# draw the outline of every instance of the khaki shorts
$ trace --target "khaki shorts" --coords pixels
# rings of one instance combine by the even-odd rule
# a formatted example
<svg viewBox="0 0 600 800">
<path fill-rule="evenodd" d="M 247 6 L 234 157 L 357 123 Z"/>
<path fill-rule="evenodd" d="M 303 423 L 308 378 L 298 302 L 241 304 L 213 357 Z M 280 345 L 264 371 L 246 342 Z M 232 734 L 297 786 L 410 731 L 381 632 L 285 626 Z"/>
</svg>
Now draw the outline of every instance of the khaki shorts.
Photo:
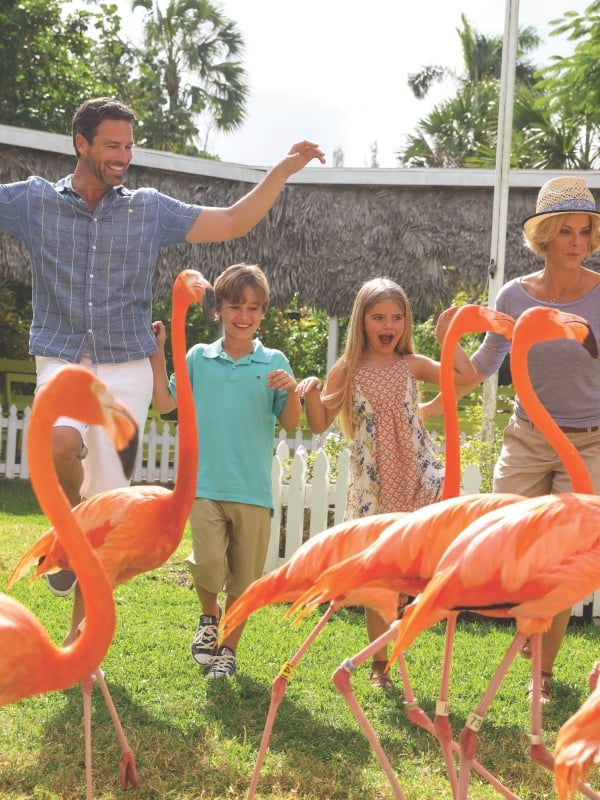
<svg viewBox="0 0 600 800">
<path fill-rule="evenodd" d="M 192 536 L 192 552 L 186 560 L 195 584 L 210 592 L 218 593 L 224 590 L 233 597 L 237 597 L 255 580 L 262 576 L 270 537 L 271 517 L 270 509 L 260 506 L 227 501 L 216 501 L 198 497 L 191 508 L 190 521 Z"/>
<path fill-rule="evenodd" d="M 89 357 L 84 356 L 80 364 L 91 371 L 106 383 L 115 396 L 124 404 L 134 418 L 139 428 L 139 447 L 142 447 L 142 439 L 153 387 L 153 376 L 149 358 L 117 364 L 92 364 Z M 65 425 L 77 429 L 89 451 L 83 462 L 84 477 L 81 492 L 82 497 L 89 498 L 103 491 L 128 486 L 130 482 L 124 475 L 121 464 L 110 439 L 100 426 L 88 426 L 77 420 L 66 417 L 61 417 L 55 422 L 55 426 Z M 54 358 L 36 356 L 37 387 L 41 386 L 56 372 L 65 366 L 66 361 Z"/>
<path fill-rule="evenodd" d="M 494 471 L 493 492 L 515 493 L 530 497 L 567 492 L 571 492 L 573 488 L 566 469 L 553 448 L 542 434 L 531 423 L 513 415 L 510 419 L 504 433 L 502 450 Z M 588 432 L 564 433 L 577 449 L 588 469 L 596 494 L 600 494 L 600 431 Z"/>
</svg>

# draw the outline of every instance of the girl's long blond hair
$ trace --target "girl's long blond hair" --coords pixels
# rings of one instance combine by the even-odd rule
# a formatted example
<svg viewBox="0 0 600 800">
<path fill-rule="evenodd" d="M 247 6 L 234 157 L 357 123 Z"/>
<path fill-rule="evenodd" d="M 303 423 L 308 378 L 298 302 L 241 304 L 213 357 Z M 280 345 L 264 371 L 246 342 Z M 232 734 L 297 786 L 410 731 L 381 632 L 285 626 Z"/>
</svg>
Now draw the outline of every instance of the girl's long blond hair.
<svg viewBox="0 0 600 800">
<path fill-rule="evenodd" d="M 398 304 L 405 316 L 405 329 L 394 351 L 401 355 L 414 353 L 413 326 L 411 307 L 406 294 L 400 285 L 387 278 L 375 278 L 364 283 L 360 289 L 354 302 L 347 331 L 344 351 L 331 370 L 341 370 L 343 376 L 339 390 L 325 398 L 329 409 L 338 417 L 340 426 L 347 437 L 353 440 L 356 426 L 352 413 L 352 377 L 359 361 L 366 348 L 365 316 L 376 303 L 390 300 Z"/>
</svg>

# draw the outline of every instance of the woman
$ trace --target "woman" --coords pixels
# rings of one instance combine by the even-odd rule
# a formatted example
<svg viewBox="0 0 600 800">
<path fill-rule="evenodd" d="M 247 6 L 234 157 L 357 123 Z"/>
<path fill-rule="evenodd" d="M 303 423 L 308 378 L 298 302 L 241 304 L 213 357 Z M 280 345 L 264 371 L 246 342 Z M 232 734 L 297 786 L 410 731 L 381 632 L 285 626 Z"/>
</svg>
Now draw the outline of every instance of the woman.
<svg viewBox="0 0 600 800">
<path fill-rule="evenodd" d="M 600 275 L 584 266 L 584 260 L 600 247 L 600 213 L 584 180 L 577 177 L 562 177 L 549 180 L 539 191 L 535 213 L 524 219 L 523 228 L 525 245 L 545 261 L 542 269 L 506 283 L 498 293 L 495 308 L 517 319 L 528 307 L 539 305 L 550 305 L 581 316 L 587 320 L 596 336 L 600 333 Z M 596 493 L 600 493 L 600 361 L 594 360 L 576 343 L 564 339 L 535 345 L 528 359 L 532 383 L 538 396 L 556 423 L 577 448 L 588 468 Z M 498 492 L 514 492 L 530 497 L 573 490 L 565 468 L 553 449 L 533 426 L 516 396 L 513 414 L 504 432 L 502 451 L 494 471 L 493 491 Z M 570 617 L 570 608 L 555 618 L 542 643 L 542 702 L 551 700 L 551 684 L 554 662 Z M 497 372 L 510 346 L 509 342 L 498 334 L 488 333 L 483 343 L 471 360 L 481 380 Z M 436 332 L 441 341 L 452 313 L 450 309 L 440 316 Z M 527 644 L 521 652 L 526 657 L 532 657 Z"/>
</svg>

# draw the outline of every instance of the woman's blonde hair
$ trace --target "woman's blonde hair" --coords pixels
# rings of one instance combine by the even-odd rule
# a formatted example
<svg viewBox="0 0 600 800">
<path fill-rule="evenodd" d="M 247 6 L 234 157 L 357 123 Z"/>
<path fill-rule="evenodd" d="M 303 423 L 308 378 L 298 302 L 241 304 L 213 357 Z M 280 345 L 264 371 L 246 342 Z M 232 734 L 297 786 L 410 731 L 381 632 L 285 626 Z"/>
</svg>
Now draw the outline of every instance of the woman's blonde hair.
<svg viewBox="0 0 600 800">
<path fill-rule="evenodd" d="M 530 230 L 524 229 L 523 234 L 525 245 L 537 255 L 543 258 L 546 256 L 546 249 L 548 244 L 559 232 L 564 222 L 564 217 L 571 213 L 586 213 L 582 212 L 574 211 L 561 214 L 552 215 L 538 221 L 536 225 Z M 589 243 L 588 255 L 590 255 L 600 248 L 600 217 L 594 214 L 589 214 L 591 233 Z"/>
<path fill-rule="evenodd" d="M 365 316 L 375 304 L 390 300 L 397 303 L 405 317 L 405 328 L 394 350 L 400 355 L 414 353 L 413 326 L 411 307 L 406 294 L 400 285 L 387 278 L 375 278 L 364 283 L 360 289 L 354 302 L 347 330 L 344 351 L 332 369 L 343 371 L 343 378 L 339 390 L 326 398 L 328 409 L 338 416 L 340 425 L 345 435 L 352 439 L 355 433 L 355 424 L 352 413 L 352 379 L 354 371 L 367 345 L 367 339 L 365 329 Z"/>
</svg>

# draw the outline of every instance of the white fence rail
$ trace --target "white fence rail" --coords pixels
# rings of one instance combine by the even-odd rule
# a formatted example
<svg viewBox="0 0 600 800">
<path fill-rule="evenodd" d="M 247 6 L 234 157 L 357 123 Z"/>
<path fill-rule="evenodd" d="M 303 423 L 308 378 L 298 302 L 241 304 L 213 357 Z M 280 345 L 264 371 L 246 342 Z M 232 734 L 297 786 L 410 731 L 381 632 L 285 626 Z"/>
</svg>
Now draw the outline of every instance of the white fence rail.
<svg viewBox="0 0 600 800">
<path fill-rule="evenodd" d="M 302 431 L 298 430 L 291 439 L 283 431 L 275 441 L 272 471 L 274 509 L 265 572 L 271 571 L 289 559 L 305 540 L 341 521 L 344 515 L 346 487 L 350 453 L 346 449 L 338 455 L 336 480 L 331 480 L 329 460 L 324 450 L 320 448 L 320 437 L 304 440 Z M 133 479 L 135 483 L 150 483 L 173 484 L 175 480 L 178 443 L 177 434 L 173 425 L 151 421 L 143 438 L 142 445 L 139 449 Z M 13 406 L 7 417 L 0 411 L 0 478 L 13 479 L 29 479 L 25 443 L 30 412 L 27 408 L 21 417 Z M 573 608 L 572 617 L 600 617 L 600 590 Z M 462 488 L 466 494 L 479 492 L 480 474 L 476 466 L 471 464 L 463 471 Z M 308 450 L 318 450 L 313 462 L 310 478 L 307 461 Z"/>
</svg>

